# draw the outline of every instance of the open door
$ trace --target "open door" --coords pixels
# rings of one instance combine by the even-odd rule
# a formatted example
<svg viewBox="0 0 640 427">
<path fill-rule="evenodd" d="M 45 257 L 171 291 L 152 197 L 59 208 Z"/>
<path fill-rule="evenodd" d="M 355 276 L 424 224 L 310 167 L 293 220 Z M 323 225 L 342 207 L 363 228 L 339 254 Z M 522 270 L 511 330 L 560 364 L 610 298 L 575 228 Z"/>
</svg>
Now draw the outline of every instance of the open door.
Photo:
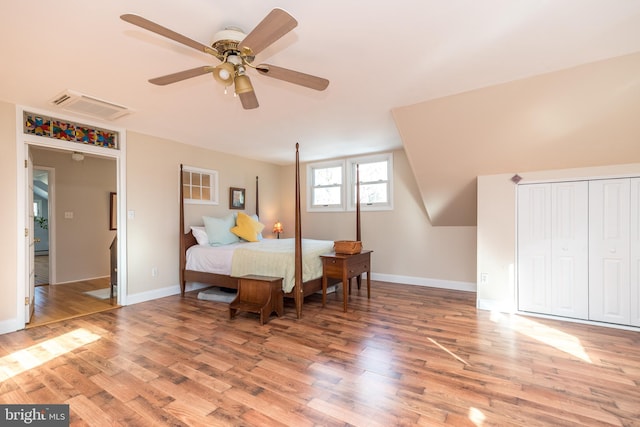
<svg viewBox="0 0 640 427">
<path fill-rule="evenodd" d="M 35 248 L 34 225 L 34 215 L 33 194 L 34 190 L 33 179 L 33 161 L 30 148 L 27 145 L 26 176 L 26 181 L 29 187 L 27 192 L 25 213 L 26 213 L 25 243 L 27 264 L 27 288 L 25 291 L 25 323 L 31 322 L 35 307 Z"/>
<path fill-rule="evenodd" d="M 34 156 L 33 177 L 33 194 L 34 230 L 35 270 L 35 287 L 56 283 L 50 279 L 53 277 L 50 267 L 50 261 L 55 258 L 53 251 L 50 250 L 52 241 L 50 234 L 50 230 L 54 223 L 51 217 L 51 209 L 53 205 L 53 195 L 50 190 L 53 183 L 54 169 L 47 167 L 41 167 L 37 166 L 37 154 L 33 151 Z"/>
</svg>

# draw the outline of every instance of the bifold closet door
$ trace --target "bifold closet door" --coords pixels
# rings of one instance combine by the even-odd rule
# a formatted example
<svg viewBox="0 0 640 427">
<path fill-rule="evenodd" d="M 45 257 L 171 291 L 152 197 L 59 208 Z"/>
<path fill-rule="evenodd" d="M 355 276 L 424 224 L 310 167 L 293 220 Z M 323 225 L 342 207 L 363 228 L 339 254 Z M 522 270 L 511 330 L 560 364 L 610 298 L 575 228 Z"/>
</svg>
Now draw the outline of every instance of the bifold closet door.
<svg viewBox="0 0 640 427">
<path fill-rule="evenodd" d="M 583 319 L 588 318 L 588 183 L 584 181 L 521 185 L 518 188 L 518 310 Z"/>
<path fill-rule="evenodd" d="M 619 324 L 630 324 L 630 194 L 630 178 L 622 179 L 592 180 L 589 184 L 589 319 Z"/>
<path fill-rule="evenodd" d="M 631 187 L 630 225 L 630 252 L 631 250 L 630 261 L 631 265 L 630 272 L 630 279 L 631 325 L 640 326 L 640 178 L 633 178 L 630 183 Z"/>
<path fill-rule="evenodd" d="M 577 182 L 552 183 L 552 256 L 551 260 L 552 276 L 552 314 L 560 316 L 582 319 L 589 319 L 588 266 L 588 181 L 579 181 Z"/>
<path fill-rule="evenodd" d="M 518 185 L 517 210 L 517 253 L 518 275 L 518 309 L 524 311 L 551 314 L 551 188 L 550 184 Z"/>
</svg>

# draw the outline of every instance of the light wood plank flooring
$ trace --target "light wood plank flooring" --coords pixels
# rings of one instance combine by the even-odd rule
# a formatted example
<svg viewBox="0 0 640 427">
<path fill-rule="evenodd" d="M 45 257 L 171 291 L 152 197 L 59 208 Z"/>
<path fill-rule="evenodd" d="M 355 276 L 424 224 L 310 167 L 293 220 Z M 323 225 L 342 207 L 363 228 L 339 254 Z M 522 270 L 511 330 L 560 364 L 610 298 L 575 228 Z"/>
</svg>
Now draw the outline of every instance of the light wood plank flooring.
<svg viewBox="0 0 640 427">
<path fill-rule="evenodd" d="M 228 321 L 228 304 L 197 300 L 195 291 L 185 297 L 173 296 L 0 336 L 0 403 L 69 403 L 72 425 L 173 426 L 547 426 L 640 426 L 640 332 L 636 332 L 475 310 L 475 294 L 373 281 L 371 300 L 366 299 L 366 290 L 352 292 L 348 313 L 342 313 L 341 292 L 329 296 L 327 308 L 322 309 L 320 294 L 306 298 L 302 319 L 296 319 L 292 301 L 285 300 L 285 315 L 260 326 L 256 314 L 242 313 Z M 17 361 L 28 354 L 41 363 L 29 366 Z"/>
<path fill-rule="evenodd" d="M 112 309 L 117 306 L 116 299 L 100 299 L 84 294 L 84 292 L 100 289 L 110 288 L 110 279 L 108 277 L 89 280 L 55 285 L 36 286 L 35 291 L 35 305 L 34 314 L 28 326 L 30 328 L 46 324 L 102 311 Z"/>
</svg>

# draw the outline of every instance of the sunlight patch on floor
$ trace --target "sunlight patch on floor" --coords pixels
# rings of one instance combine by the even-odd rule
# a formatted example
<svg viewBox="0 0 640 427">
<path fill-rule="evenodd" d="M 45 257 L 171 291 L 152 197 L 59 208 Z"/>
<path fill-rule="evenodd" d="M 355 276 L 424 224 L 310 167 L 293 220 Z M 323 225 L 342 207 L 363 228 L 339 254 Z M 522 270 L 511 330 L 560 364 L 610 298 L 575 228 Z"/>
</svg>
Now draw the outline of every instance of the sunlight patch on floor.
<svg viewBox="0 0 640 427">
<path fill-rule="evenodd" d="M 92 342 L 98 341 L 101 337 L 83 328 L 80 328 L 75 330 L 32 346 L 28 348 L 16 351 L 10 354 L 0 358 L 0 381 L 6 380 L 45 363 L 55 358 Z"/>
<path fill-rule="evenodd" d="M 515 315 L 507 315 L 497 312 L 491 312 L 491 320 L 509 327 L 517 332 L 541 342 L 589 363 L 593 363 L 589 356 L 586 352 L 579 339 L 574 336 L 550 327 L 530 319 Z"/>
<path fill-rule="evenodd" d="M 485 423 L 486 417 L 482 411 L 476 408 L 470 406 L 468 418 L 475 426 L 481 426 Z"/>
</svg>

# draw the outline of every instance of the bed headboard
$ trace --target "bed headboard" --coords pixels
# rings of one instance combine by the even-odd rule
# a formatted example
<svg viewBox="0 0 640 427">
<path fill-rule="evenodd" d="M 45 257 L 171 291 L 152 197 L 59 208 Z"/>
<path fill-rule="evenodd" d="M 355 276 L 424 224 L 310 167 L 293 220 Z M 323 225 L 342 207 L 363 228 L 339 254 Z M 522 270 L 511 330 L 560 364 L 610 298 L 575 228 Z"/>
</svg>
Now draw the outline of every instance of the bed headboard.
<svg viewBox="0 0 640 427">
<path fill-rule="evenodd" d="M 180 163 L 179 192 L 179 234 L 180 238 L 179 247 L 180 253 L 179 257 L 180 267 L 180 280 L 183 284 L 184 275 L 184 271 L 186 264 L 186 251 L 192 246 L 196 245 L 197 242 L 191 230 L 190 230 L 185 233 L 184 228 L 185 219 L 184 208 L 184 184 L 183 173 L 184 165 Z M 255 205 L 256 215 L 259 215 L 259 177 L 256 175 L 256 182 Z"/>
</svg>

